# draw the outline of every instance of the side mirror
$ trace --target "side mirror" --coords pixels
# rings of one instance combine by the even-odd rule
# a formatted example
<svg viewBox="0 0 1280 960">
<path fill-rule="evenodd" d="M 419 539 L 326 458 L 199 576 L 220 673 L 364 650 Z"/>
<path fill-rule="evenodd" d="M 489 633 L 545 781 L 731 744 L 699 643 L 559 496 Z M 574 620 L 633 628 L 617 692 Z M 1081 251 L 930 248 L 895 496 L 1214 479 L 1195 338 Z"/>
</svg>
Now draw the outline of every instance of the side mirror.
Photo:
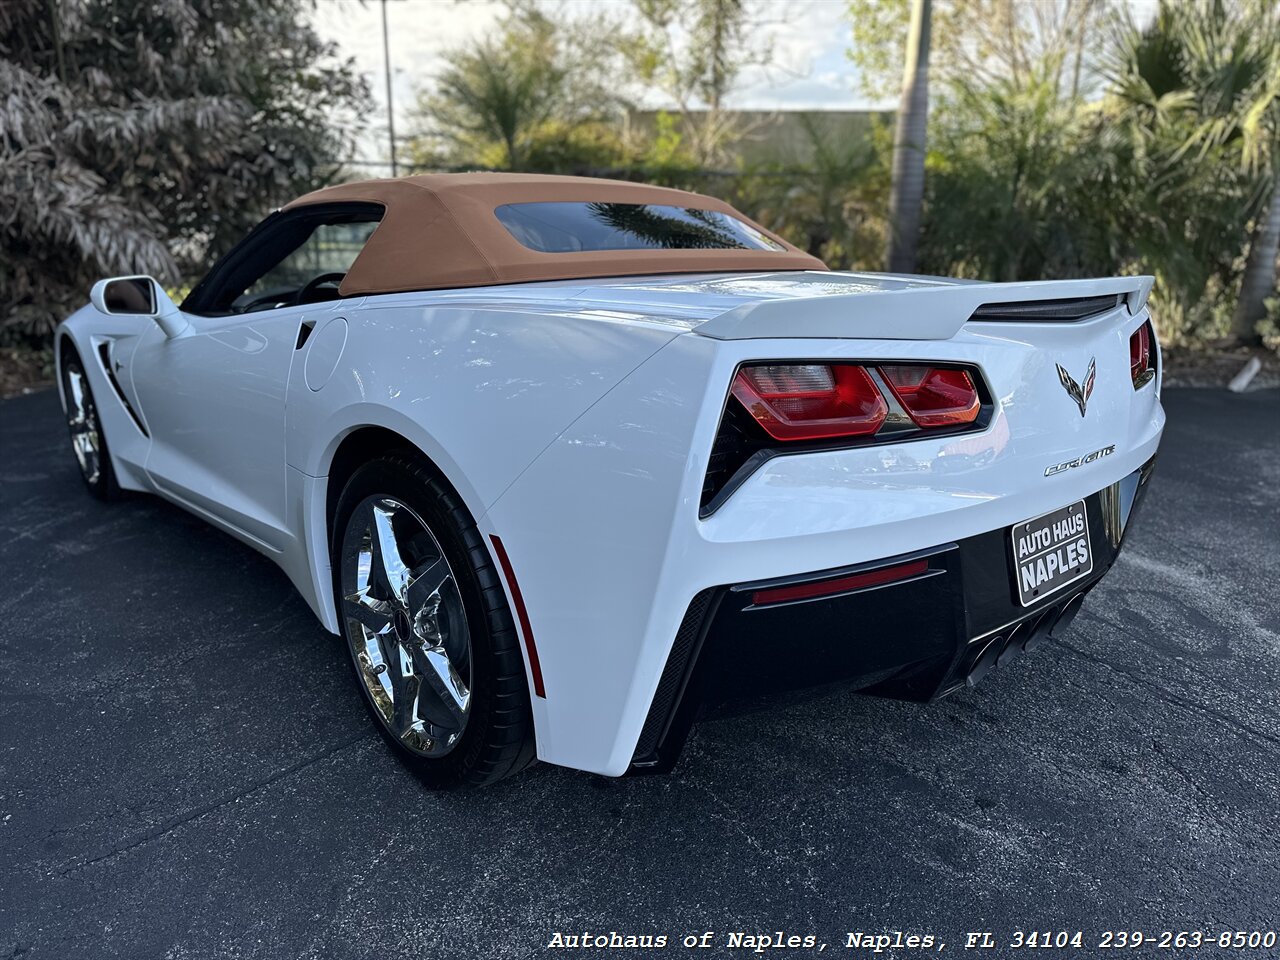
<svg viewBox="0 0 1280 960">
<path fill-rule="evenodd" d="M 90 301 L 96 309 L 107 315 L 143 316 L 152 317 L 170 339 L 185 333 L 190 326 L 171 299 L 154 279 L 148 276 L 131 276 L 106 279 L 97 282 L 91 290 Z"/>
</svg>

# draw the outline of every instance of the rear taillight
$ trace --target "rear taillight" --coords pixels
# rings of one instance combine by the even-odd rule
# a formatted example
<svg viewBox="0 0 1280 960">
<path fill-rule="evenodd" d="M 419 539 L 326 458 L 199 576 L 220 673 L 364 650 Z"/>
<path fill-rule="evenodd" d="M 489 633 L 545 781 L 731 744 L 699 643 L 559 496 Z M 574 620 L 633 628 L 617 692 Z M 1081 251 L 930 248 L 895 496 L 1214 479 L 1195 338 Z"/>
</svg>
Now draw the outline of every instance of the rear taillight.
<svg viewBox="0 0 1280 960">
<path fill-rule="evenodd" d="M 975 433 L 990 426 L 992 407 L 990 391 L 976 367 L 942 366 L 932 363 L 785 362 L 767 361 L 746 363 L 737 369 L 708 460 L 701 497 L 700 517 L 710 517 L 752 471 L 774 454 L 908 442 L 925 436 Z"/>
<path fill-rule="evenodd" d="M 936 427 L 962 425 L 974 422 L 977 418 L 981 407 L 980 397 L 970 374 L 964 370 L 935 368 L 924 366 L 895 365 L 878 367 L 878 371 L 913 421 L 920 427 Z"/>
<path fill-rule="evenodd" d="M 1154 376 L 1154 368 L 1151 358 L 1151 351 L 1153 335 L 1150 320 L 1141 326 L 1132 334 L 1129 342 L 1131 375 L 1134 389 L 1139 389 L 1151 380 Z"/>
<path fill-rule="evenodd" d="M 733 382 L 732 393 L 770 437 L 783 442 L 871 436 L 879 431 L 889 414 L 891 401 L 902 408 L 918 428 L 956 427 L 976 423 L 982 404 L 974 377 L 967 370 L 919 364 L 882 365 L 875 368 L 886 390 L 882 390 L 865 366 L 850 363 L 834 364 L 759 364 L 740 367 Z"/>
<path fill-rule="evenodd" d="M 887 403 L 865 369 L 856 365 L 797 364 L 793 365 L 757 365 L 740 368 L 733 382 L 732 393 L 767 433 L 776 440 L 795 441 L 872 435 L 880 428 L 888 413 Z"/>
</svg>

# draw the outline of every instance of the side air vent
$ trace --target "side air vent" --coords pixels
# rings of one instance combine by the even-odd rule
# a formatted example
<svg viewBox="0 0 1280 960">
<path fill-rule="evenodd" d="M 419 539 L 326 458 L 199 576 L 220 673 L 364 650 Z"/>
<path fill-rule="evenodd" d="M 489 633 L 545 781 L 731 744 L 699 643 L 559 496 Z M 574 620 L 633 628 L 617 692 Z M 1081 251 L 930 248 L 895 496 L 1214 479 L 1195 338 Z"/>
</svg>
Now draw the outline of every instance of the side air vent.
<svg viewBox="0 0 1280 960">
<path fill-rule="evenodd" d="M 712 610 L 717 588 L 708 588 L 695 595 L 686 611 L 669 654 L 632 759 L 633 770 L 650 769 L 657 773 L 663 768 L 661 748 L 666 735 L 673 722 L 686 688 L 693 663 L 697 656 L 707 616 Z"/>
<path fill-rule="evenodd" d="M 970 321 L 1041 322 L 1079 322 L 1110 311 L 1120 306 L 1123 297 L 1120 293 L 1099 296 L 1048 300 L 981 304 L 970 317 Z"/>
<path fill-rule="evenodd" d="M 118 380 L 111 361 L 109 343 L 103 342 L 97 345 L 99 357 L 109 382 L 120 402 L 138 429 L 144 436 L 149 438 L 149 434 L 141 419 L 129 402 Z"/>
</svg>

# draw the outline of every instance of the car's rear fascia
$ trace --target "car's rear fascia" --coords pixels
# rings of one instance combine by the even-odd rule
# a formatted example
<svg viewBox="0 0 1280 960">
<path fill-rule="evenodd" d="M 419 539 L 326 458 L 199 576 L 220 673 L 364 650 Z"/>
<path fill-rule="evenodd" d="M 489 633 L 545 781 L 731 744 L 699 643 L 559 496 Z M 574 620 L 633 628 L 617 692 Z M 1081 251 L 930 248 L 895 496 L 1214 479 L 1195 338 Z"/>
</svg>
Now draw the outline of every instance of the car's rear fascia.
<svg viewBox="0 0 1280 960">
<path fill-rule="evenodd" d="M 518 575 L 538 643 L 547 696 L 534 704 L 540 758 L 614 776 L 630 771 L 657 695 L 674 699 L 666 668 L 694 598 L 718 595 L 717 610 L 733 587 L 882 564 L 916 555 L 943 557 L 977 538 L 1005 538 L 1011 525 L 1125 483 L 1155 456 L 1164 419 L 1158 400 L 1159 379 L 1135 392 L 1129 373 L 1128 337 L 1148 316 L 1123 309 L 1073 324 L 972 322 L 948 340 L 715 339 L 688 334 L 677 337 L 600 400 L 543 452 L 481 519 L 482 526 L 502 537 Z M 984 430 L 960 436 L 924 436 L 907 442 L 773 456 L 746 478 L 710 517 L 699 517 L 703 479 L 733 373 L 743 363 L 792 359 L 971 364 L 990 387 L 994 411 Z M 1097 382 L 1084 417 L 1059 383 L 1055 363 L 1081 376 L 1090 359 L 1097 361 Z M 1050 476 L 1045 469 L 1108 446 L 1113 453 Z M 776 638 L 783 651 L 803 655 L 803 627 Z M 967 643 L 984 624 L 969 620 L 952 632 Z M 888 646 L 913 642 L 901 632 L 867 641 Z M 1085 583 L 1074 584 L 1061 600 L 1093 583 L 1110 558 Z"/>
<path fill-rule="evenodd" d="M 691 725 L 700 714 L 719 710 L 770 709 L 799 692 L 841 688 L 925 703 L 976 683 L 984 676 L 1068 627 L 1085 597 L 1114 563 L 1126 531 L 1147 488 L 1154 461 L 1150 461 L 1129 477 L 1086 498 L 1093 557 L 1091 573 L 1025 608 L 1018 601 L 1008 529 L 995 530 L 922 551 L 843 568 L 766 581 L 709 588 L 695 597 L 685 615 L 635 750 L 630 773 L 645 774 L 669 772 L 678 758 Z M 819 589 L 828 583 L 835 589 L 797 600 L 761 604 L 761 596 L 786 595 L 787 586 Z"/>
</svg>

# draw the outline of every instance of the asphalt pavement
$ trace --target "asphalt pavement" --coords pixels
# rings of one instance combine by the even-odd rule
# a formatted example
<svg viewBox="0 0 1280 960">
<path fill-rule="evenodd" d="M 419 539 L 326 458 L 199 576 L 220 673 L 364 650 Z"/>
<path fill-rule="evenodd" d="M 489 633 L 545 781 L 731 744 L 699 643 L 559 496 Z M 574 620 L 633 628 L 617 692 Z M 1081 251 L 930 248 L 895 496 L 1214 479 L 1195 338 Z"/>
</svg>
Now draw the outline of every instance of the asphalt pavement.
<svg viewBox="0 0 1280 960">
<path fill-rule="evenodd" d="M 724 954 L 729 932 L 810 934 L 841 956 L 853 931 L 928 934 L 960 953 L 966 931 L 991 931 L 1001 956 L 1017 931 L 1082 931 L 1088 957 L 1105 931 L 1280 930 L 1280 391 L 1167 390 L 1169 423 L 1151 491 L 1116 568 L 1090 598 L 1065 641 L 1048 643 L 960 695 L 928 707 L 849 694 L 698 726 L 674 775 L 615 781 L 542 765 L 484 792 L 432 795 L 399 767 L 370 724 L 337 639 L 324 631 L 272 563 L 179 510 L 147 496 L 104 506 L 83 493 L 53 391 L 0 403 L 0 958 L 538 957 L 557 932 L 681 936 L 716 931 L 702 956 Z M 924 955 L 903 946 L 878 956 Z"/>
</svg>

